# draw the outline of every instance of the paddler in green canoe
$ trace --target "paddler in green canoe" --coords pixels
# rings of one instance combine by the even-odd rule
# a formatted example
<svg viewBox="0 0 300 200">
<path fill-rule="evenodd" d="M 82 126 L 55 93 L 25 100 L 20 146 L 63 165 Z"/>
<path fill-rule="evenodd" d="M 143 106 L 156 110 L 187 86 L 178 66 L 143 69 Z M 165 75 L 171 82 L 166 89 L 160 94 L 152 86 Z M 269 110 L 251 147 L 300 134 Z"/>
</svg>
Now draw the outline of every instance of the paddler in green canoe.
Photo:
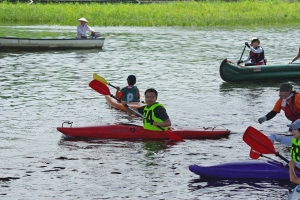
<svg viewBox="0 0 300 200">
<path fill-rule="evenodd" d="M 244 62 L 245 63 L 245 66 L 260 65 L 264 65 L 266 64 L 266 60 L 264 54 L 264 49 L 260 46 L 260 40 L 257 38 L 255 37 L 251 39 L 251 42 L 249 46 L 248 42 L 245 42 L 245 47 L 247 46 L 250 50 L 249 54 L 247 58 L 248 59 L 242 60 L 240 59 L 237 63 L 238 65 Z M 247 63 L 246 62 L 250 61 L 250 63 Z"/>
<path fill-rule="evenodd" d="M 298 51 L 297 55 L 289 62 L 289 64 L 293 64 L 292 63 L 300 58 L 300 47 L 299 46 Z"/>
<path fill-rule="evenodd" d="M 157 102 L 158 93 L 155 89 L 151 88 L 150 88 L 145 91 L 144 96 L 145 94 L 145 102 L 147 105 L 137 108 L 137 112 L 146 117 L 143 119 L 144 129 L 149 130 L 157 131 L 161 131 L 161 130 L 158 126 L 162 127 L 164 130 L 168 130 L 168 127 L 171 126 L 171 120 L 170 120 L 165 108 L 164 105 L 161 104 Z M 133 110 L 127 108 L 127 113 L 138 115 L 132 111 Z M 124 105 L 127 103 L 124 101 L 122 101 L 122 104 Z"/>
</svg>

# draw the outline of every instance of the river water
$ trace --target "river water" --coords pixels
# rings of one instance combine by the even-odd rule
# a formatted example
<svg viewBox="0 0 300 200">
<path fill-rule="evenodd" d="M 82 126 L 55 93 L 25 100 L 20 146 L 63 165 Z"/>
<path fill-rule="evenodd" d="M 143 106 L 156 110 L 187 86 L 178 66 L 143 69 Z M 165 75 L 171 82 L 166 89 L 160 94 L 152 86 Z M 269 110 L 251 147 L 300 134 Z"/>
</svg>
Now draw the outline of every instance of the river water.
<svg viewBox="0 0 300 200">
<path fill-rule="evenodd" d="M 202 29 L 173 27 L 95 27 L 106 39 L 102 50 L 83 50 L 28 52 L 0 52 L 0 94 L 1 99 L 0 110 L 1 131 L 0 197 L 6 199 L 200 199 L 286 199 L 290 189 L 296 185 L 289 183 L 288 176 L 286 181 L 216 180 L 203 180 L 188 170 L 188 166 L 193 164 L 206 165 L 248 160 L 250 147 L 243 141 L 242 136 L 247 126 L 253 126 L 267 135 L 274 133 L 282 134 L 287 133 L 287 121 L 282 112 L 273 119 L 260 125 L 256 120 L 271 110 L 278 97 L 277 89 L 281 82 L 288 80 L 273 81 L 226 83 L 219 77 L 219 64 L 226 58 L 235 62 L 240 58 L 245 43 L 252 37 L 259 37 L 269 63 L 287 63 L 295 56 L 300 40 L 297 36 L 300 30 L 296 28 L 264 28 L 252 29 L 206 28 Z M 103 96 L 88 87 L 94 72 L 102 76 L 112 84 L 120 87 L 125 86 L 127 75 L 134 74 L 137 78 L 137 85 L 140 89 L 144 100 L 143 90 L 154 86 L 159 92 L 158 101 L 165 105 L 174 127 L 190 127 L 194 128 L 211 127 L 226 128 L 232 131 L 229 137 L 216 140 L 191 140 L 173 145 L 164 142 L 100 140 L 77 140 L 65 138 L 56 129 L 65 120 L 73 121 L 73 126 L 83 126 L 114 123 L 132 123 L 141 125 L 141 119 L 128 119 L 126 114 L 111 108 L 107 105 Z M 8 36 L 45 38 L 53 37 L 58 38 L 74 37 L 76 27 L 48 26 L 14 26 L 1 26 L 0 36 Z M 275 143 L 275 149 L 288 158 L 287 148 Z M 300 82 L 292 81 L 296 90 L 300 90 Z M 246 49 L 243 58 L 249 53 Z M 110 88 L 113 94 L 115 88 Z"/>
</svg>

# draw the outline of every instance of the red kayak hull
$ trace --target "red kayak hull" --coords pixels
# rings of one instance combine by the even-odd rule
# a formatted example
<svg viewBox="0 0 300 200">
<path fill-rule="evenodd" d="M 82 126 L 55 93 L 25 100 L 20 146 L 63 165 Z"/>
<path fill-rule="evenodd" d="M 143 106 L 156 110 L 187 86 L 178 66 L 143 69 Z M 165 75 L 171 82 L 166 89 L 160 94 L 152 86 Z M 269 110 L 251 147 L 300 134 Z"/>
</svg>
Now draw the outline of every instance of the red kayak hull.
<svg viewBox="0 0 300 200">
<path fill-rule="evenodd" d="M 164 140 L 168 140 L 169 138 L 166 132 L 160 131 L 152 131 L 146 130 L 141 126 L 134 125 L 130 124 L 112 124 L 108 125 L 93 126 L 79 127 L 57 127 L 57 130 L 67 136 L 78 137 L 92 138 L 99 139 L 145 139 Z M 210 128 L 204 129 L 175 129 L 171 128 L 170 130 L 175 134 L 184 139 L 215 139 L 223 137 L 228 137 L 230 130 L 224 129 L 216 129 Z"/>
</svg>

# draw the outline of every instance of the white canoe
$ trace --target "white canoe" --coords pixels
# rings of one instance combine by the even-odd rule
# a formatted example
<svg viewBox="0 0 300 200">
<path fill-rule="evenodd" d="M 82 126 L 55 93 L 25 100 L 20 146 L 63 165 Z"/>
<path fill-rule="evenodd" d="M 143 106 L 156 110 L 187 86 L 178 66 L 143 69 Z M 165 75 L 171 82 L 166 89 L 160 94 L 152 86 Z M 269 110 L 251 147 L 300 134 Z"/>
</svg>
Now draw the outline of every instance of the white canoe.
<svg viewBox="0 0 300 200">
<path fill-rule="evenodd" d="M 101 49 L 104 44 L 104 42 L 105 38 L 101 37 L 93 38 L 89 38 L 83 39 L 79 38 L 65 39 L 36 39 L 26 38 L 4 37 L 0 37 L 0 51 L 13 50 L 41 50 L 62 49 L 90 49 L 97 48 Z"/>
</svg>

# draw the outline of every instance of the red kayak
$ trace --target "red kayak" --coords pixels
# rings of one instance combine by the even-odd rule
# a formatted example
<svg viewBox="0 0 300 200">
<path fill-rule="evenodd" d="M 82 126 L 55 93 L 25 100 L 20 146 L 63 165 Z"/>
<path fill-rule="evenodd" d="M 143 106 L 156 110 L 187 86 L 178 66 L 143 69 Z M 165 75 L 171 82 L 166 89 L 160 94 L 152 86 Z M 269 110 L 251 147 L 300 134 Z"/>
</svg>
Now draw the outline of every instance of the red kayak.
<svg viewBox="0 0 300 200">
<path fill-rule="evenodd" d="M 154 131 L 146 130 L 141 126 L 129 124 L 112 124 L 108 125 L 93 126 L 79 127 L 62 127 L 57 127 L 57 130 L 67 136 L 78 137 L 92 138 L 99 139 L 145 139 L 164 140 L 168 140 L 169 138 L 167 133 L 162 131 Z M 226 129 L 205 128 L 199 129 L 179 129 L 171 128 L 170 131 L 175 134 L 184 139 L 215 139 L 223 137 L 228 137 L 230 130 Z M 71 124 L 71 122 L 68 123 Z"/>
</svg>

